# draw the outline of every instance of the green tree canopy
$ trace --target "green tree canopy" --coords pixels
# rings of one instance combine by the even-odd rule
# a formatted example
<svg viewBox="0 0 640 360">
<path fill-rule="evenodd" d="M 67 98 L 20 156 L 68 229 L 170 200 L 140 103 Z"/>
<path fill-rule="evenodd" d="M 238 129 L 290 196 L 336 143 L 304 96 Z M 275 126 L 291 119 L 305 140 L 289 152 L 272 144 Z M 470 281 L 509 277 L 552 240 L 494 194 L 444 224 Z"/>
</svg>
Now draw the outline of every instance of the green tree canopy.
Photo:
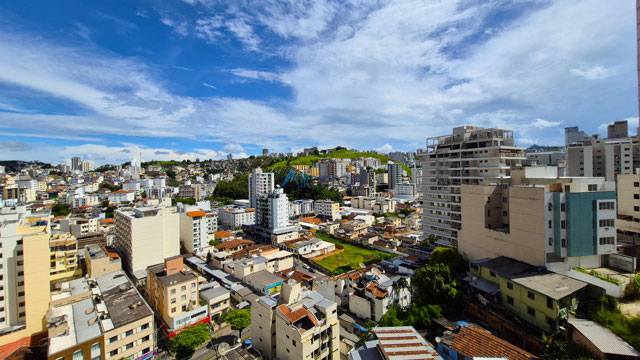
<svg viewBox="0 0 640 360">
<path fill-rule="evenodd" d="M 180 332 L 178 335 L 171 339 L 171 351 L 176 354 L 176 359 L 185 359 L 190 357 L 198 346 L 209 340 L 209 329 L 207 325 L 202 323 L 188 328 Z"/>
<path fill-rule="evenodd" d="M 251 314 L 249 309 L 237 309 L 229 312 L 226 316 L 224 320 L 227 323 L 231 325 L 232 329 L 242 332 L 243 329 L 249 327 L 251 323 Z"/>
<path fill-rule="evenodd" d="M 457 299 L 459 294 L 457 284 L 455 280 L 452 276 L 448 266 L 443 264 L 436 264 L 419 268 L 413 276 L 411 281 L 414 291 L 414 301 L 423 305 L 445 305 L 450 304 Z"/>
<path fill-rule="evenodd" d="M 217 197 L 235 199 L 248 199 L 248 174 L 243 174 L 234 177 L 231 181 L 226 181 L 226 180 L 218 182 L 215 189 L 212 196 Z"/>
<path fill-rule="evenodd" d="M 71 211 L 71 205 L 69 204 L 61 204 L 57 203 L 59 204 L 54 204 L 52 207 L 52 214 L 54 217 L 59 216 L 67 216 Z"/>
<path fill-rule="evenodd" d="M 441 264 L 447 265 L 452 272 L 454 276 L 456 275 L 465 273 L 468 269 L 468 265 L 464 258 L 456 251 L 458 250 L 451 248 L 439 247 L 434 249 L 431 255 L 430 260 L 430 265 Z M 428 240 L 432 241 L 428 237 L 427 241 Z"/>
</svg>

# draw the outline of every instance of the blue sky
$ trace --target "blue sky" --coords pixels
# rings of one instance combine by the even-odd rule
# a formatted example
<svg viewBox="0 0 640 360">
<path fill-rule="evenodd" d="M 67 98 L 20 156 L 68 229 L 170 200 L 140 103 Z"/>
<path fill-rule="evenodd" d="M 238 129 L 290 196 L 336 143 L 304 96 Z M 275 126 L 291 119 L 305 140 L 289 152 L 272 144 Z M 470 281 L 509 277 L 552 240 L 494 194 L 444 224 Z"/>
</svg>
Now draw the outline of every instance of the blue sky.
<svg viewBox="0 0 640 360">
<path fill-rule="evenodd" d="M 590 0 L 470 1 L 464 0 L 348 1 L 254 0 L 250 1 L 176 0 L 172 1 L 11 1 L 0 4 L 0 159 L 38 160 L 59 163 L 78 155 L 101 164 L 127 161 L 141 153 L 143 160 L 224 158 L 228 152 L 237 157 L 259 153 L 262 148 L 287 152 L 315 145 L 326 147 L 340 145 L 364 149 L 414 151 L 425 146 L 425 138 L 450 133 L 452 127 L 461 125 L 496 126 L 514 129 L 519 145 L 563 143 L 563 127 L 577 125 L 589 133 L 602 133 L 608 123 L 628 118 L 634 134 L 638 121 L 636 55 L 635 2 Z"/>
</svg>

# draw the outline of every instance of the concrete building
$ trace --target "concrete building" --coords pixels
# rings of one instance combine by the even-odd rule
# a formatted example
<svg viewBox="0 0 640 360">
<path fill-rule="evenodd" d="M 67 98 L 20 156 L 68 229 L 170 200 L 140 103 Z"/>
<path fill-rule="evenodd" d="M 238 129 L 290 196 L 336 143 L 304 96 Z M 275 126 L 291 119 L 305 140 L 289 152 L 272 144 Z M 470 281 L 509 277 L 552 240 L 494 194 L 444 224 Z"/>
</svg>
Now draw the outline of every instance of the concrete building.
<svg viewBox="0 0 640 360">
<path fill-rule="evenodd" d="M 289 202 L 289 218 L 292 219 L 297 219 L 297 218 L 310 216 L 314 214 L 314 201 L 309 199 L 295 200 Z"/>
<path fill-rule="evenodd" d="M 254 168 L 249 176 L 248 187 L 249 199 L 251 208 L 256 208 L 257 206 L 258 199 L 261 195 L 271 193 L 275 188 L 274 177 L 274 173 L 264 173 L 261 168 Z"/>
<path fill-rule="evenodd" d="M 115 230 L 114 247 L 122 259 L 124 269 L 137 277 L 144 277 L 147 267 L 151 265 L 161 263 L 167 258 L 180 254 L 179 215 L 175 208 L 145 207 L 120 209 L 115 211 Z"/>
<path fill-rule="evenodd" d="M 335 360 L 340 359 L 340 347 L 339 324 L 336 303 L 323 298 L 319 293 L 301 289 L 300 283 L 290 280 L 282 284 L 281 292 L 272 296 L 262 296 L 251 307 L 251 330 L 254 348 L 258 350 L 266 360 L 273 360 L 277 358 L 284 360 L 312 359 Z"/>
<path fill-rule="evenodd" d="M 60 234 L 52 234 L 49 240 L 50 256 L 50 270 L 49 275 L 51 283 L 54 284 L 62 280 L 82 276 L 82 269 L 78 263 L 78 241 L 73 235 L 66 233 Z"/>
<path fill-rule="evenodd" d="M 340 203 L 329 200 L 316 200 L 314 203 L 314 210 L 317 216 L 325 220 L 334 221 L 340 218 Z"/>
<path fill-rule="evenodd" d="M 415 199 L 416 195 L 416 185 L 412 183 L 406 182 L 401 182 L 403 183 L 398 183 L 394 189 L 394 194 L 392 195 L 396 198 L 403 200 L 411 200 Z"/>
<path fill-rule="evenodd" d="M 37 346 L 40 339 L 46 337 L 46 329 L 44 319 L 48 306 L 50 295 L 50 283 L 48 275 L 50 271 L 49 255 L 50 217 L 49 212 L 33 213 L 23 205 L 0 207 L 0 240 L 2 245 L 0 252 L 0 354 L 10 354 L 21 346 Z"/>
<path fill-rule="evenodd" d="M 150 304 L 165 324 L 164 331 L 171 337 L 175 336 L 177 331 L 196 324 L 209 321 L 208 312 L 208 305 L 199 306 L 199 293 L 197 277 L 195 273 L 184 271 L 183 256 L 178 255 L 167 259 L 162 263 L 147 267 L 147 283 L 146 288 Z"/>
<path fill-rule="evenodd" d="M 289 204 L 288 197 L 280 187 L 268 193 L 260 194 L 257 200 L 256 215 L 256 227 L 266 231 L 274 231 L 283 229 L 291 226 L 289 219 Z"/>
<path fill-rule="evenodd" d="M 196 200 L 194 201 L 201 201 L 202 199 L 202 189 L 200 184 L 184 184 L 179 187 L 179 191 L 178 192 L 177 197 L 182 198 L 192 198 Z"/>
<path fill-rule="evenodd" d="M 427 139 L 427 150 L 416 155 L 422 161 L 423 176 L 422 187 L 419 191 L 422 195 L 422 225 L 425 236 L 434 235 L 439 238 L 438 243 L 444 246 L 457 247 L 458 235 L 462 223 L 461 204 L 461 185 L 466 184 L 484 184 L 493 182 L 500 178 L 508 178 L 512 168 L 519 167 L 526 158 L 522 148 L 515 147 L 513 134 L 511 130 L 493 128 L 489 129 L 471 126 L 455 127 L 452 135 L 441 136 Z"/>
<path fill-rule="evenodd" d="M 65 218 L 59 220 L 60 227 L 60 231 L 68 233 L 76 237 L 87 235 L 93 233 L 97 233 L 100 229 L 99 224 L 100 218 Z"/>
<path fill-rule="evenodd" d="M 577 141 L 566 144 L 567 162 L 566 175 L 571 176 L 603 177 L 608 181 L 615 181 L 616 176 L 620 174 L 633 174 L 634 170 L 640 166 L 640 147 L 637 136 L 631 137 L 623 136 L 622 128 L 626 128 L 626 124 L 622 125 L 617 122 L 611 133 L 616 136 L 604 139 L 596 135 Z"/>
<path fill-rule="evenodd" d="M 612 124 L 608 125 L 607 130 L 607 138 L 625 138 L 629 136 L 628 133 L 628 122 L 626 121 L 617 121 Z"/>
<path fill-rule="evenodd" d="M 603 255 L 616 254 L 616 195 L 613 183 L 607 182 L 602 178 L 561 178 L 545 175 L 545 169 L 548 174 L 553 174 L 553 167 L 512 170 L 510 180 L 506 179 L 500 184 L 490 185 L 462 185 L 462 214 L 466 218 L 459 236 L 459 251 L 471 260 L 504 256 L 525 262 L 532 265 L 565 270 L 573 266 L 592 268 L 600 267 L 605 263 Z"/>
<path fill-rule="evenodd" d="M 616 224 L 618 245 L 623 247 L 623 252 L 636 258 L 640 258 L 640 175 L 636 174 L 618 175 L 616 180 L 617 186 L 617 208 L 618 214 Z"/>
<path fill-rule="evenodd" d="M 206 213 L 203 211 L 190 211 L 180 214 L 180 240 L 184 248 L 191 253 L 197 252 L 208 246 L 209 241 L 215 239 L 215 232 L 217 232 L 218 226 L 218 216 L 213 213 Z"/>
<path fill-rule="evenodd" d="M 403 177 L 403 173 L 404 171 L 401 164 L 390 161 L 387 165 L 388 177 L 388 189 L 396 189 L 398 184 L 402 183 Z"/>
<path fill-rule="evenodd" d="M 577 142 L 590 138 L 590 136 L 583 131 L 580 131 L 578 126 L 573 126 L 575 127 L 566 127 L 565 130 L 565 146 L 575 142 Z"/>
<path fill-rule="evenodd" d="M 46 320 L 49 338 L 47 356 L 48 360 L 75 359 L 93 360 L 98 359 L 149 359 L 155 354 L 156 346 L 154 319 L 153 312 L 132 283 L 121 270 L 94 278 L 82 278 L 63 283 L 60 290 L 52 294 L 50 308 L 47 312 Z"/>
<path fill-rule="evenodd" d="M 81 171 L 82 169 L 81 162 L 82 162 L 80 157 L 72 157 L 71 162 L 71 170 L 76 170 Z"/>
<path fill-rule="evenodd" d="M 222 225 L 227 229 L 234 230 L 240 229 L 244 225 L 255 224 L 255 208 L 245 208 L 233 206 L 228 206 L 226 207 L 220 208 L 218 212 L 219 222 Z"/>
<path fill-rule="evenodd" d="M 135 192 L 130 190 L 119 190 L 117 191 L 113 191 L 108 194 L 108 198 L 109 202 L 114 204 L 127 203 L 132 201 L 135 200 Z"/>
<path fill-rule="evenodd" d="M 430 343 L 423 338 L 412 326 L 398 326 L 396 327 L 375 327 L 372 332 L 375 336 L 375 340 L 370 340 L 360 347 L 349 352 L 347 356 L 347 360 L 381 360 L 410 359 L 433 360 L 444 360 L 438 354 Z"/>
<path fill-rule="evenodd" d="M 375 172 L 372 168 L 372 170 L 368 170 L 365 168 L 361 168 L 359 173 L 360 179 L 359 184 L 360 182 L 360 186 L 367 186 L 372 189 L 375 189 L 376 185 Z"/>
<path fill-rule="evenodd" d="M 85 254 L 84 258 L 87 275 L 93 278 L 112 273 L 122 269 L 121 262 L 119 255 L 106 249 L 103 245 L 94 244 L 85 247 L 84 250 Z"/>
<path fill-rule="evenodd" d="M 208 306 L 208 314 L 211 320 L 217 320 L 221 314 L 230 310 L 230 291 L 222 286 L 218 286 L 200 292 L 199 295 L 200 299 Z"/>
</svg>

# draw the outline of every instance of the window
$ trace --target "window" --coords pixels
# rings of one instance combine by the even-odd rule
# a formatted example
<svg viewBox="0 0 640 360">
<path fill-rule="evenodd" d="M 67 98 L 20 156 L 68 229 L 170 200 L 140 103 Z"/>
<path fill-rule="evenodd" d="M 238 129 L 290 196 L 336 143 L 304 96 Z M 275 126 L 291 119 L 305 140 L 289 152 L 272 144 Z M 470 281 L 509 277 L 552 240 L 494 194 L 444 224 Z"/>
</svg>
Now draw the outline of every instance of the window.
<svg viewBox="0 0 640 360">
<path fill-rule="evenodd" d="M 564 212 L 566 211 L 566 203 L 561 203 L 561 211 Z"/>
<path fill-rule="evenodd" d="M 549 326 L 549 327 L 551 330 L 555 330 L 556 326 L 556 321 L 548 317 L 546 317 L 546 321 Z"/>
<path fill-rule="evenodd" d="M 141 327 L 141 331 L 148 329 L 150 326 L 149 324 L 143 324 Z"/>
<path fill-rule="evenodd" d="M 634 194 L 634 199 L 640 199 L 640 194 Z"/>
<path fill-rule="evenodd" d="M 615 241 L 614 237 L 601 237 L 599 240 L 599 244 L 602 245 L 612 245 L 616 242 Z"/>
<path fill-rule="evenodd" d="M 132 348 L 133 348 L 134 344 L 132 341 L 130 344 L 129 342 L 126 346 L 125 344 L 125 349 L 128 350 Z"/>
<path fill-rule="evenodd" d="M 548 244 L 549 246 L 553 246 L 553 239 L 554 238 L 550 237 L 548 239 Z"/>
<path fill-rule="evenodd" d="M 510 305 L 514 305 L 514 300 L 511 296 L 507 296 L 507 303 Z"/>
<path fill-rule="evenodd" d="M 548 211 L 552 211 L 553 207 L 553 204 L 552 203 L 548 203 Z"/>
<path fill-rule="evenodd" d="M 74 352 L 72 358 L 74 360 L 81 360 L 83 359 L 83 355 L 82 350 L 78 350 Z"/>
<path fill-rule="evenodd" d="M 640 211 L 640 207 L 638 206 L 634 206 L 634 211 Z"/>
<path fill-rule="evenodd" d="M 109 338 L 109 344 L 111 344 L 117 341 L 118 341 L 118 336 L 112 336 L 114 337 Z"/>
<path fill-rule="evenodd" d="M 150 351 L 150 347 L 148 347 L 144 349 L 143 348 L 142 353 L 143 355 L 149 353 Z"/>
<path fill-rule="evenodd" d="M 172 294 L 172 295 L 176 293 L 176 289 L 175 288 L 170 290 L 170 294 Z"/>
<path fill-rule="evenodd" d="M 593 192 L 593 191 L 597 191 L 597 184 L 589 184 L 588 187 L 588 191 Z"/>
<path fill-rule="evenodd" d="M 599 205 L 599 210 L 614 210 L 615 208 L 615 203 L 613 202 L 600 202 Z"/>
<path fill-rule="evenodd" d="M 533 317 L 535 317 L 535 309 L 532 309 L 534 308 L 528 306 L 527 309 L 528 314 Z"/>
<path fill-rule="evenodd" d="M 186 295 L 182 295 L 181 298 L 181 300 L 184 300 L 182 301 L 186 300 Z"/>
<path fill-rule="evenodd" d="M 549 220 L 548 223 L 548 228 L 551 229 L 552 227 L 552 220 Z"/>
<path fill-rule="evenodd" d="M 507 282 L 507 288 L 511 290 L 513 290 L 513 283 L 509 282 Z"/>
<path fill-rule="evenodd" d="M 553 309 L 553 299 L 549 297 L 547 297 L 547 307 L 551 309 Z"/>
<path fill-rule="evenodd" d="M 133 335 L 133 331 L 132 329 L 127 331 L 126 330 L 125 337 L 129 337 L 129 336 Z"/>
<path fill-rule="evenodd" d="M 492 277 L 496 277 L 496 273 L 492 270 L 490 270 L 490 276 Z"/>
<path fill-rule="evenodd" d="M 172 313 L 176 312 L 176 308 L 174 307 L 172 308 L 171 309 L 171 313 Z"/>
<path fill-rule="evenodd" d="M 295 348 L 296 346 L 296 341 L 292 339 L 292 344 Z"/>
<path fill-rule="evenodd" d="M 149 340 L 150 339 L 150 335 L 147 335 L 143 337 L 141 339 L 142 342 L 145 342 Z"/>
<path fill-rule="evenodd" d="M 614 225 L 614 219 L 603 219 L 599 220 L 599 227 L 613 227 Z"/>
<path fill-rule="evenodd" d="M 566 229 L 566 220 L 561 220 L 561 229 Z"/>
<path fill-rule="evenodd" d="M 118 353 L 118 349 L 117 349 L 110 351 L 109 356 L 110 354 L 110 357 L 116 356 Z"/>
<path fill-rule="evenodd" d="M 181 291 L 186 291 L 186 285 L 182 285 L 184 286 L 181 286 Z"/>
<path fill-rule="evenodd" d="M 502 214 L 503 216 L 507 216 L 507 214 L 508 216 L 507 211 L 503 211 Z"/>
<path fill-rule="evenodd" d="M 507 203 L 507 197 L 503 197 L 502 199 L 503 203 Z"/>
<path fill-rule="evenodd" d="M 640 183 L 638 182 L 634 182 L 634 187 L 640 187 Z"/>
<path fill-rule="evenodd" d="M 561 244 L 562 248 L 566 248 L 566 239 L 564 238 L 561 239 Z"/>
<path fill-rule="evenodd" d="M 90 349 L 91 355 L 91 359 L 99 359 L 101 354 L 101 350 L 100 345 L 99 343 L 96 343 L 92 344 Z"/>
<path fill-rule="evenodd" d="M 489 210 L 487 210 L 487 216 L 491 216 L 491 211 Z"/>
<path fill-rule="evenodd" d="M 535 294 L 533 292 L 529 291 L 528 291 L 527 295 L 529 299 L 535 300 Z"/>
</svg>

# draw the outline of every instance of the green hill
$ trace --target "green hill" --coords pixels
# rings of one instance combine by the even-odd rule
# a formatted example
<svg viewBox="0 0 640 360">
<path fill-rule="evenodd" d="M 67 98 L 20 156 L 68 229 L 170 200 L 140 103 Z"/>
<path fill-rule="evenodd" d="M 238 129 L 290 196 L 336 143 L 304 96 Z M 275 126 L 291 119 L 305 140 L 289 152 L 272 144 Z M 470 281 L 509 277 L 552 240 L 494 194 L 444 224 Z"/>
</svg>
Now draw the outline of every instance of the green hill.
<svg viewBox="0 0 640 360">
<path fill-rule="evenodd" d="M 315 164 L 318 160 L 328 158 L 351 159 L 356 159 L 361 157 L 365 158 L 370 157 L 379 159 L 384 166 L 390 159 L 383 155 L 369 152 L 361 152 L 350 150 L 335 150 L 326 154 L 318 155 L 311 155 L 300 157 L 295 157 L 288 160 L 284 160 L 276 163 L 269 168 L 270 170 L 284 168 L 294 165 L 306 165 L 311 166 Z M 411 170 L 403 164 L 400 164 L 410 177 L 411 175 Z"/>
</svg>

